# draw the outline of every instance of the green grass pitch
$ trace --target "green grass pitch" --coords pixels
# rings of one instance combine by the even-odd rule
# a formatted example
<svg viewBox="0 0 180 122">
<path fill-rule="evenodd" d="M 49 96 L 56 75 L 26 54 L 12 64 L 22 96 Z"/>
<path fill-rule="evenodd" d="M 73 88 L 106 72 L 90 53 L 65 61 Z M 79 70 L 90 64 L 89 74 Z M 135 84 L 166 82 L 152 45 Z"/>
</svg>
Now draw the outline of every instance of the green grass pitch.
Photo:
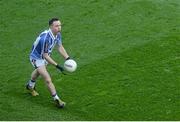
<svg viewBox="0 0 180 122">
<path fill-rule="evenodd" d="M 0 120 L 180 120 L 180 0 L 83 0 L 0 0 L 0 101 Z M 30 79 L 30 74 L 33 69 L 29 61 L 29 54 L 32 44 L 39 33 L 48 28 L 48 20 L 52 17 L 59 17 L 63 24 L 62 28 L 63 44 L 69 54 L 77 61 L 78 67 L 77 71 L 71 75 L 65 76 L 61 75 L 54 67 L 50 66 L 48 68 L 58 92 L 68 105 L 63 109 L 59 109 L 54 106 L 52 99 L 41 77 L 37 82 L 37 89 L 40 94 L 38 97 L 31 97 L 24 88 L 26 81 Z M 64 61 L 54 49 L 52 57 L 62 65 Z"/>
</svg>

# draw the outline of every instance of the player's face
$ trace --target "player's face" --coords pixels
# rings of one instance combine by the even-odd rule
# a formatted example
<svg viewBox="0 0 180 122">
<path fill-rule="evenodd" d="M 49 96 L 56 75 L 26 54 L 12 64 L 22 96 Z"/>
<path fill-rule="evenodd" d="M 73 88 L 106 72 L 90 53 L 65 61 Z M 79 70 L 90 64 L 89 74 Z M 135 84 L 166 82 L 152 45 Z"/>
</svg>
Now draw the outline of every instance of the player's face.
<svg viewBox="0 0 180 122">
<path fill-rule="evenodd" d="M 51 29 L 54 34 L 56 34 L 61 31 L 61 22 L 59 21 L 54 21 L 52 25 L 51 24 Z"/>
</svg>

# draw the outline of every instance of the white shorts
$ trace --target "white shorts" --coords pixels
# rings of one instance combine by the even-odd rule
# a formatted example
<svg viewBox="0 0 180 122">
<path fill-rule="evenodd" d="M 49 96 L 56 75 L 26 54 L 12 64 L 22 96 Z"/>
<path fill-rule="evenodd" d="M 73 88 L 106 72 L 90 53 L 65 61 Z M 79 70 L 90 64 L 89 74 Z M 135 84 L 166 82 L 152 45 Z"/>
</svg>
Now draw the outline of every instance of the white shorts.
<svg viewBox="0 0 180 122">
<path fill-rule="evenodd" d="M 41 66 L 47 65 L 49 63 L 44 59 L 31 59 L 30 57 L 30 61 L 33 67 L 36 68 L 40 67 Z"/>
</svg>

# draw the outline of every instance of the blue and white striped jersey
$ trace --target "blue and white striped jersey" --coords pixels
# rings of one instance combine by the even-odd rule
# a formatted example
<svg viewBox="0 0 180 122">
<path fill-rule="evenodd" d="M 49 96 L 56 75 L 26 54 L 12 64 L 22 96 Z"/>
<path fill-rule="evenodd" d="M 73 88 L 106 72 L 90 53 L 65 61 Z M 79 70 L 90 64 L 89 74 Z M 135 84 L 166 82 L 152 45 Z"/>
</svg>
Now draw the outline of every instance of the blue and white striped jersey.
<svg viewBox="0 0 180 122">
<path fill-rule="evenodd" d="M 61 34 L 59 33 L 55 36 L 57 37 L 55 37 L 50 29 L 48 30 L 46 30 L 39 35 L 36 39 L 36 40 L 33 45 L 30 55 L 30 58 L 33 59 L 44 59 L 43 57 L 43 53 L 48 53 L 50 55 L 55 45 L 61 45 L 62 41 L 61 43 Z"/>
</svg>

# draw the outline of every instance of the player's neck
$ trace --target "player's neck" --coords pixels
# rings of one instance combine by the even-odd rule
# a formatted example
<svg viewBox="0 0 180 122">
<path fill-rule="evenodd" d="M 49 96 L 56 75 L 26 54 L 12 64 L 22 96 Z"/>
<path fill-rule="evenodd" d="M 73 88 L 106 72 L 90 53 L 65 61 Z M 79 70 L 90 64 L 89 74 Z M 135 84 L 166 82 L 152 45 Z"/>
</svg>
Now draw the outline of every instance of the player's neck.
<svg viewBox="0 0 180 122">
<path fill-rule="evenodd" d="M 52 33 L 54 36 L 55 38 L 57 34 L 57 33 L 52 32 Z"/>
<path fill-rule="evenodd" d="M 50 28 L 50 30 L 54 37 L 58 36 L 57 35 L 57 33 L 53 32 Z"/>
</svg>

